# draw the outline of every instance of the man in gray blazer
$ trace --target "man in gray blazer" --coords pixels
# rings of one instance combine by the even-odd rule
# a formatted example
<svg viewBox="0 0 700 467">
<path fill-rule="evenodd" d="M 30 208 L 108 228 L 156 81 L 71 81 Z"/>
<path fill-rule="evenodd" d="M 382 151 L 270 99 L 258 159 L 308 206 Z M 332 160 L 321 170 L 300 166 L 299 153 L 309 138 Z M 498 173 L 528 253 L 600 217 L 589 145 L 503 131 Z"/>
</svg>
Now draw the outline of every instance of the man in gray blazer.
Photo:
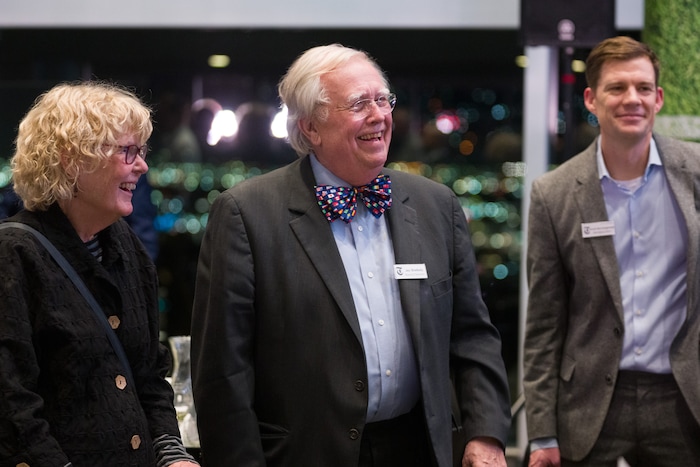
<svg viewBox="0 0 700 467">
<path fill-rule="evenodd" d="M 300 55 L 279 84 L 280 96 L 288 109 L 289 140 L 301 158 L 283 168 L 239 184 L 219 196 L 212 207 L 199 258 L 192 326 L 193 385 L 204 466 L 336 467 L 452 466 L 452 395 L 456 393 L 467 443 L 459 456 L 465 466 L 505 465 L 504 448 L 510 421 L 508 390 L 499 337 L 481 297 L 474 255 L 464 211 L 450 189 L 425 178 L 383 168 L 391 137 L 394 100 L 382 71 L 365 53 L 337 45 L 315 47 Z"/>
<path fill-rule="evenodd" d="M 626 37 L 609 38 L 592 50 L 587 60 L 585 105 L 599 120 L 600 136 L 589 148 L 535 181 L 532 189 L 528 236 L 527 271 L 530 285 L 524 356 L 527 423 L 532 452 L 529 466 L 615 466 L 621 456 L 632 466 L 700 466 L 700 330 L 698 276 L 700 236 L 700 146 L 652 134 L 655 116 L 663 104 L 663 89 L 658 85 L 659 63 L 654 53 L 644 44 Z"/>
</svg>

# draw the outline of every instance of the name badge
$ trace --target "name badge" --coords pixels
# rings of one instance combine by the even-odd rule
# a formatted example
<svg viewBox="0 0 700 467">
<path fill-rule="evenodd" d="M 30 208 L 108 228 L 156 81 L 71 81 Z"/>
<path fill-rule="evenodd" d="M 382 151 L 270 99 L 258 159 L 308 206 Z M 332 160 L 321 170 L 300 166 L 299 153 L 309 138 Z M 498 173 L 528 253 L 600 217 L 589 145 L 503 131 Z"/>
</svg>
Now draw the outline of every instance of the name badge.
<svg viewBox="0 0 700 467">
<path fill-rule="evenodd" d="M 394 278 L 399 280 L 404 279 L 428 279 L 427 270 L 425 264 L 394 264 Z"/>
<path fill-rule="evenodd" d="M 615 235 L 615 227 L 613 221 L 600 221 L 602 222 L 584 223 L 581 224 L 583 238 L 589 238 L 607 236 L 611 236 Z"/>
</svg>

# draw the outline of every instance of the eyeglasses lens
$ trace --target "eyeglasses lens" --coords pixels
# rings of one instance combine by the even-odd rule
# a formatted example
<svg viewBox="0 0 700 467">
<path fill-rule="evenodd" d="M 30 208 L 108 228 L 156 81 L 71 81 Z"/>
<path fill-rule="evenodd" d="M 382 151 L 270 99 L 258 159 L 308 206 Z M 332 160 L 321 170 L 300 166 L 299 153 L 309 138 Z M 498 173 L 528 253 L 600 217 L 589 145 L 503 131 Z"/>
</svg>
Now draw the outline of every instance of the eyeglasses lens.
<svg viewBox="0 0 700 467">
<path fill-rule="evenodd" d="M 386 115 L 392 112 L 395 107 L 396 101 L 396 95 L 392 93 L 388 94 L 389 95 L 380 96 L 374 99 L 364 99 L 355 103 L 354 107 L 357 108 L 354 112 L 357 119 L 362 119 L 367 117 L 371 113 L 373 106 L 372 104 L 375 104 L 382 114 Z"/>
<path fill-rule="evenodd" d="M 128 164 L 132 164 L 135 160 L 137 155 L 139 155 L 145 159 L 147 147 L 145 145 L 140 147 L 136 145 L 130 145 L 124 147 L 125 157 L 125 162 Z"/>
</svg>

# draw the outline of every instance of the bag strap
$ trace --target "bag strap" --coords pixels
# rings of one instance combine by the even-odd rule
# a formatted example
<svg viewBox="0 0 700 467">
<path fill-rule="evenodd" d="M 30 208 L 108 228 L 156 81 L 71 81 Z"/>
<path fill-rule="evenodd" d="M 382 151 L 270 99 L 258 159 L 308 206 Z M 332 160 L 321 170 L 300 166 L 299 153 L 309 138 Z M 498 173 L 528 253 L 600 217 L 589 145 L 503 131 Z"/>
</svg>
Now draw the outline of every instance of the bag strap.
<svg viewBox="0 0 700 467">
<path fill-rule="evenodd" d="M 130 383 L 135 387 L 135 380 L 129 363 L 122 345 L 107 319 L 102 309 L 76 271 L 65 258 L 45 236 L 35 229 L 23 223 L 17 222 L 5 222 L 0 224 L 0 229 L 9 228 L 18 228 L 30 232 L 38 239 L 68 276 L 89 304 L 97 319 L 103 326 L 110 341 L 127 374 Z"/>
</svg>

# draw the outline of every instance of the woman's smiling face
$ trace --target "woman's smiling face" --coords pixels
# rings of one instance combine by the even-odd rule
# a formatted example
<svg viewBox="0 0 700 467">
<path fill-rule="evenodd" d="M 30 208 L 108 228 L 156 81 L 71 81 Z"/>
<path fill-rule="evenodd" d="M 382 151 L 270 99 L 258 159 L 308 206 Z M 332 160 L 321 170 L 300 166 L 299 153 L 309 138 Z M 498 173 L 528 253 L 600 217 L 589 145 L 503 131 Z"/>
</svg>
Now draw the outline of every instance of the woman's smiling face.
<svg viewBox="0 0 700 467">
<path fill-rule="evenodd" d="M 140 177 L 148 171 L 148 166 L 143 158 L 137 155 L 131 164 L 125 163 L 125 152 L 118 145 L 113 148 L 109 148 L 112 153 L 97 169 L 91 172 L 82 172 L 78 177 L 78 192 L 71 202 L 71 210 L 80 214 L 80 218 L 85 222 L 93 222 L 101 227 L 98 231 L 115 222 L 121 217 L 129 215 L 133 211 L 132 200 L 132 193 Z M 124 146 L 144 144 L 131 136 L 126 136 L 119 139 L 119 144 Z"/>
</svg>

